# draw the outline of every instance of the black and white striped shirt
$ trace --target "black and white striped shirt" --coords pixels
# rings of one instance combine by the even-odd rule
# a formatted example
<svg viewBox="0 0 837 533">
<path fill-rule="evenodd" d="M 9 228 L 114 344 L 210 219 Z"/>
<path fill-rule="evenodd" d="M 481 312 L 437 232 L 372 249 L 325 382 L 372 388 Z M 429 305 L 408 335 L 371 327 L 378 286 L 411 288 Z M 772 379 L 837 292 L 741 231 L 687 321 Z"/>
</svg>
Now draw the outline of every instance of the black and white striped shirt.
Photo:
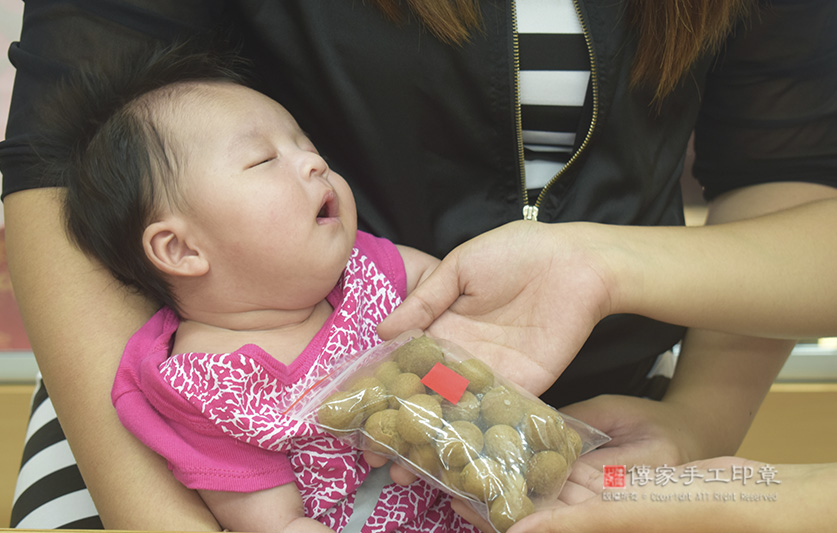
<svg viewBox="0 0 837 533">
<path fill-rule="evenodd" d="M 527 189 L 542 188 L 564 165 L 572 154 L 590 80 L 589 57 L 581 25 L 572 0 L 516 0 L 519 68 L 519 89 Z"/>
</svg>

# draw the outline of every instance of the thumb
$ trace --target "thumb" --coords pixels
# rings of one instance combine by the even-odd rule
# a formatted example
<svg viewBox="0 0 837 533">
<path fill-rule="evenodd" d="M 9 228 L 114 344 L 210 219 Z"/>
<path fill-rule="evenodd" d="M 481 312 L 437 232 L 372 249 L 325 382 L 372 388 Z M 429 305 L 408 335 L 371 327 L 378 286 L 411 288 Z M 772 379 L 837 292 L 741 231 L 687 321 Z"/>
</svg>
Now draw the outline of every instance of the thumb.
<svg viewBox="0 0 837 533">
<path fill-rule="evenodd" d="M 408 330 L 415 329 L 425 330 L 443 313 L 454 303 L 461 294 L 458 270 L 455 260 L 449 255 L 436 268 L 429 276 L 419 282 L 417 286 L 393 312 L 378 325 L 377 334 L 384 340 L 389 340 Z"/>
</svg>

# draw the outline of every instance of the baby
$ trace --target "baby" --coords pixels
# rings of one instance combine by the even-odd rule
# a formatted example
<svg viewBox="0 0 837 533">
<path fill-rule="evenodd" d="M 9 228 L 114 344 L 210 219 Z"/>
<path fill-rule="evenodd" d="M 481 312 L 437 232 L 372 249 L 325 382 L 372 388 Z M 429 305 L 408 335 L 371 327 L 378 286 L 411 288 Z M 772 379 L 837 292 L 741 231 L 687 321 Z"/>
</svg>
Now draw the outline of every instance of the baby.
<svg viewBox="0 0 837 533">
<path fill-rule="evenodd" d="M 65 139 L 76 139 L 66 170 L 68 229 L 81 248 L 105 264 L 120 281 L 165 304 L 128 342 L 117 373 L 111 398 L 124 425 L 148 446 L 165 458 L 178 481 L 198 491 L 223 528 L 242 531 L 339 531 L 349 523 L 366 531 L 473 531 L 450 507 L 450 497 L 421 481 L 405 486 L 387 484 L 362 516 L 353 516 L 356 492 L 371 470 L 359 452 L 315 427 L 284 415 L 297 397 L 329 372 L 344 355 L 379 344 L 375 327 L 439 261 L 425 254 L 358 231 L 353 195 L 345 180 L 329 167 L 286 108 L 244 84 L 233 56 L 191 53 L 177 46 L 126 63 L 120 76 L 93 77 L 65 89 Z"/>
</svg>

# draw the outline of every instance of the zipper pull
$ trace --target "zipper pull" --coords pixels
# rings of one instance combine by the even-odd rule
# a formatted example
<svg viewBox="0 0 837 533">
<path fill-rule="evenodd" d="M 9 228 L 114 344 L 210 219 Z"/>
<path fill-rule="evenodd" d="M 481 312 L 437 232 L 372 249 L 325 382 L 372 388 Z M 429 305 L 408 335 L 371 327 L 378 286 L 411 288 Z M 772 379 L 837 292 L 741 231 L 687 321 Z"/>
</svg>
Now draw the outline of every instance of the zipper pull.
<svg viewBox="0 0 837 533">
<path fill-rule="evenodd" d="M 534 205 L 525 205 L 523 208 L 523 216 L 524 220 L 528 220 L 537 221 L 538 213 L 538 207 Z"/>
</svg>

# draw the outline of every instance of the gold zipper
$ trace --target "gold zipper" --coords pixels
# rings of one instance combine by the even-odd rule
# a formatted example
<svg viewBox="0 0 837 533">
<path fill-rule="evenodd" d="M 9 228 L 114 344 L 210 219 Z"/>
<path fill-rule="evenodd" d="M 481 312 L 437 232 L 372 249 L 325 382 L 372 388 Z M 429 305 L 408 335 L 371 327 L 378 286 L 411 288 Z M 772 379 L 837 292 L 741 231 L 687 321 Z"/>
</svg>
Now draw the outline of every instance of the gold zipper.
<svg viewBox="0 0 837 533">
<path fill-rule="evenodd" d="M 591 39 L 587 25 L 582 15 L 578 0 L 572 0 L 575 11 L 581 25 L 588 53 L 591 70 L 592 113 L 591 121 L 584 139 L 579 148 L 570 158 L 567 162 L 550 180 L 543 188 L 533 205 L 529 205 L 529 197 L 526 185 L 524 151 L 522 136 L 522 115 L 520 99 L 519 78 L 519 48 L 518 39 L 516 5 L 514 0 L 512 0 L 513 52 L 515 103 L 516 104 L 515 115 L 517 134 L 519 168 L 520 172 L 523 204 L 523 219 L 537 221 L 539 209 L 549 189 L 555 184 L 571 165 L 575 163 L 588 146 L 597 122 L 599 108 L 598 93 L 598 84 L 596 62 Z"/>
<path fill-rule="evenodd" d="M 526 184 L 524 150 L 522 136 L 522 113 L 520 100 L 519 65 L 520 67 L 519 54 L 518 25 L 516 4 L 515 0 L 511 0 L 511 14 L 513 38 L 512 44 L 513 48 L 514 89 L 515 93 L 515 121 L 517 145 L 519 171 L 520 175 L 520 185 L 522 190 L 523 210 L 524 219 L 531 220 L 537 218 L 537 212 L 532 217 L 532 209 L 538 208 L 529 205 L 528 190 Z"/>
</svg>

